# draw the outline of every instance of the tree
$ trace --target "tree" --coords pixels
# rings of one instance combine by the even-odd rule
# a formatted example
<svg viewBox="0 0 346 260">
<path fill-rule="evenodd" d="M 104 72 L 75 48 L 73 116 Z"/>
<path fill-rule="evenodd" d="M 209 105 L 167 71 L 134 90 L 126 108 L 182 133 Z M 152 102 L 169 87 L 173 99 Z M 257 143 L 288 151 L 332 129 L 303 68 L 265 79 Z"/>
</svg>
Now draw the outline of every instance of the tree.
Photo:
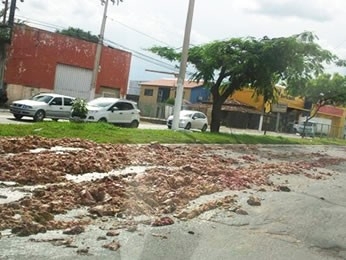
<svg viewBox="0 0 346 260">
<path fill-rule="evenodd" d="M 58 30 L 56 30 L 56 33 L 58 33 L 76 38 L 92 42 L 97 43 L 98 43 L 99 39 L 98 36 L 94 35 L 92 35 L 90 31 L 87 32 L 81 29 L 77 28 L 69 27 L 68 29 Z"/>
<path fill-rule="evenodd" d="M 333 74 L 322 74 L 317 77 L 310 80 L 304 87 L 299 90 L 299 95 L 305 98 L 305 101 L 312 104 L 312 109 L 310 115 L 306 117 L 306 118 L 303 130 L 302 137 L 306 136 L 305 135 L 305 126 L 307 125 L 308 121 L 315 117 L 320 109 L 322 107 L 326 105 L 334 105 L 338 106 L 346 104 L 346 76 L 343 76 L 337 73 Z"/>
<path fill-rule="evenodd" d="M 315 78 L 311 79 L 306 85 L 305 87 L 301 89 L 300 96 L 303 96 L 308 101 L 314 104 L 321 102 L 324 104 L 341 105 L 346 104 L 346 76 L 343 76 L 337 73 L 333 74 L 334 75 L 324 73 Z"/>
<path fill-rule="evenodd" d="M 338 58 L 330 52 L 321 48 L 318 44 L 315 43 L 316 36 L 309 32 L 305 32 L 300 34 L 288 37 L 272 38 L 264 37 L 258 40 L 250 37 L 246 38 L 233 38 L 228 40 L 211 42 L 190 48 L 188 61 L 194 68 L 196 72 L 192 75 L 191 79 L 199 81 L 203 80 L 205 84 L 209 86 L 213 99 L 211 127 L 211 132 L 219 132 L 221 117 L 221 108 L 226 99 L 236 91 L 246 87 L 251 87 L 257 95 L 263 95 L 265 102 L 273 99 L 275 95 L 274 85 L 279 82 L 285 82 L 289 91 L 292 84 L 295 91 L 304 86 L 314 76 L 318 75 L 324 71 L 323 63 L 337 62 Z M 152 52 L 171 61 L 178 61 L 181 54 L 172 48 L 155 46 L 149 49 Z"/>
</svg>

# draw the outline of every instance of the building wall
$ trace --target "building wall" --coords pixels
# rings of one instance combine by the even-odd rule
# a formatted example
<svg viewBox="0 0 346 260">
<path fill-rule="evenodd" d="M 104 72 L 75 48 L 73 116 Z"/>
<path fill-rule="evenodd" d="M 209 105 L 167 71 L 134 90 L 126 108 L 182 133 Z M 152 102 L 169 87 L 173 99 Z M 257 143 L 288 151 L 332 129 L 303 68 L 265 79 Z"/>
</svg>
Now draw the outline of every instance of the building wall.
<svg viewBox="0 0 346 260">
<path fill-rule="evenodd" d="M 231 97 L 241 102 L 254 107 L 258 110 L 262 110 L 261 109 L 263 105 L 263 96 L 259 96 L 259 97 L 254 96 L 254 91 L 251 89 L 246 88 L 242 90 L 240 90 L 235 92 Z M 286 104 L 290 108 L 299 109 L 303 109 L 304 107 L 304 99 L 296 97 L 290 97 L 286 95 L 282 90 L 278 98 L 278 103 L 282 104 Z"/>
<path fill-rule="evenodd" d="M 317 113 L 316 117 L 326 118 L 327 119 L 331 119 L 332 121 L 331 130 L 331 134 L 329 134 L 333 137 L 344 138 L 346 124 L 345 126 L 346 112 L 346 108 L 340 107 L 336 107 L 329 105 L 325 105 L 327 106 L 322 106 Z"/>
<path fill-rule="evenodd" d="M 158 115 L 162 115 L 165 114 L 166 104 L 158 104 L 157 100 L 158 98 L 159 89 L 161 88 L 165 88 L 164 86 L 160 87 L 159 86 L 141 85 L 141 87 L 139 99 L 138 103 L 139 109 L 140 109 L 143 116 L 158 117 Z M 183 97 L 183 99 L 193 103 L 191 99 L 192 97 L 192 89 L 190 88 L 184 88 Z M 168 87 L 166 87 L 170 89 L 169 98 L 170 99 L 174 99 L 176 95 L 176 88 Z M 152 95 L 151 96 L 145 95 L 146 90 L 147 91 L 152 91 Z"/>
<path fill-rule="evenodd" d="M 191 102 L 191 89 L 189 88 L 184 88 L 183 93 L 183 99 L 188 101 Z M 170 94 L 170 98 L 175 99 L 176 95 L 176 88 L 175 88 L 171 90 Z"/>
<path fill-rule="evenodd" d="M 240 102 L 256 108 L 256 109 L 260 111 L 263 106 L 263 98 L 262 96 L 256 97 L 253 96 L 253 90 L 249 89 L 242 89 L 244 90 L 235 91 L 235 93 L 230 97 Z"/>
<path fill-rule="evenodd" d="M 158 93 L 158 87 L 148 86 L 142 86 L 140 92 L 140 97 L 139 99 L 140 103 L 145 104 L 156 104 Z M 147 91 L 152 91 L 152 95 L 145 95 L 146 90 Z"/>
<path fill-rule="evenodd" d="M 54 85 L 55 73 L 57 64 L 64 64 L 93 70 L 96 48 L 97 44 L 51 32 L 22 25 L 23 26 L 16 26 L 14 30 L 11 45 L 8 50 L 8 56 L 5 73 L 5 80 L 10 86 L 21 86 L 40 90 L 42 89 L 54 91 Z M 120 89 L 121 95 L 126 95 L 129 76 L 131 59 L 131 53 L 116 49 L 104 46 L 102 50 L 100 65 L 100 70 L 97 81 L 96 94 L 99 93 L 100 86 Z M 8 90 L 10 93 L 19 91 L 12 91 Z M 85 87 L 90 89 L 90 86 Z"/>
<path fill-rule="evenodd" d="M 191 89 L 191 93 L 190 100 L 188 100 L 192 103 L 196 103 L 204 101 L 208 101 L 210 92 L 209 89 L 206 88 L 202 86 L 198 87 Z"/>
</svg>

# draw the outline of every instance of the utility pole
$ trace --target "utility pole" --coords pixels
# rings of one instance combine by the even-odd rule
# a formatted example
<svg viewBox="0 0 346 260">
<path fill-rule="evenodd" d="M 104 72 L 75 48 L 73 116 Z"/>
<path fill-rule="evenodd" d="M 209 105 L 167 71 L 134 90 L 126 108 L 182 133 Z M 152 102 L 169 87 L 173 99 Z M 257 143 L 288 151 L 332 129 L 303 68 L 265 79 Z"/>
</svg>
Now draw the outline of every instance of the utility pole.
<svg viewBox="0 0 346 260">
<path fill-rule="evenodd" d="M 104 5 L 104 11 L 101 26 L 99 38 L 98 43 L 96 49 L 94 64 L 90 88 L 90 93 L 89 100 L 91 100 L 95 98 L 96 85 L 97 83 L 98 74 L 100 71 L 100 60 L 102 51 L 104 35 L 106 22 L 108 5 L 109 0 L 101 0 L 101 1 Z M 110 0 L 113 1 L 114 4 L 114 0 Z"/>
<path fill-rule="evenodd" d="M 177 86 L 175 102 L 174 111 L 173 115 L 172 130 L 178 130 L 179 126 L 179 119 L 182 103 L 184 86 L 186 69 L 188 56 L 188 52 L 190 40 L 190 36 L 192 24 L 193 13 L 195 0 L 189 0 L 189 6 L 188 10 L 186 23 L 184 37 L 182 53 L 180 67 L 177 83 Z"/>
<path fill-rule="evenodd" d="M 5 0 L 4 2 L 3 0 L 4 8 L 3 19 L 2 23 L 0 27 L 1 31 L 1 36 L 5 38 L 0 39 L 0 89 L 1 91 L 4 87 L 4 76 L 5 66 L 7 55 L 6 51 L 7 45 L 11 43 L 12 31 L 13 31 L 15 16 L 16 4 L 17 0 L 11 0 L 10 5 L 10 9 L 9 6 L 9 0 Z M 9 8 L 9 12 L 8 21 L 7 20 L 7 16 L 8 8 Z M 24 2 L 24 0 L 19 1 Z"/>
</svg>

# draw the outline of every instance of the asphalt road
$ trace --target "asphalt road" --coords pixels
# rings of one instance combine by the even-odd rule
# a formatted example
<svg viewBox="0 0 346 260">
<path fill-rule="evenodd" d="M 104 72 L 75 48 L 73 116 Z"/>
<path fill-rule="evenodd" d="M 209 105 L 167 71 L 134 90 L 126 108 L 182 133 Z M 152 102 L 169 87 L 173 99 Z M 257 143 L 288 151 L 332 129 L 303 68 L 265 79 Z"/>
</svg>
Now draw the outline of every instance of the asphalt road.
<svg viewBox="0 0 346 260">
<path fill-rule="evenodd" d="M 61 231 L 49 232 L 28 237 L 19 237 L 7 236 L 5 232 L 0 240 L 0 259 L 136 259 L 165 259 L 169 260 L 202 259 L 257 259 L 295 259 L 299 260 L 312 259 L 346 259 L 346 163 L 341 165 L 312 169 L 312 171 L 330 171 L 331 176 L 321 180 L 311 179 L 301 174 L 285 176 L 281 175 L 275 175 L 270 179 L 277 184 L 285 184 L 290 188 L 289 192 L 254 189 L 242 191 L 229 191 L 217 195 L 221 197 L 230 194 L 237 194 L 239 204 L 249 215 L 238 215 L 231 211 L 217 210 L 208 211 L 192 220 L 186 221 L 177 221 L 174 225 L 161 227 L 153 227 L 140 225 L 136 231 L 124 231 L 116 238 L 121 244 L 120 250 L 115 251 L 105 250 L 101 245 L 105 241 L 100 241 L 96 238 L 104 235 L 107 225 L 111 225 L 111 221 L 101 221 L 98 225 L 89 227 L 88 231 L 73 238 L 79 249 L 55 245 L 47 242 L 36 242 L 45 239 L 62 238 Z M 269 152 L 275 154 L 286 154 L 298 152 L 311 153 L 322 153 L 329 156 L 346 158 L 346 148 L 334 146 L 273 146 L 256 146 L 262 155 Z M 247 204 L 247 198 L 251 195 L 261 198 L 261 206 L 251 206 Z M 84 247 L 86 254 L 81 254 Z"/>
<path fill-rule="evenodd" d="M 21 124 L 34 123 L 31 118 L 27 117 L 25 117 L 19 121 L 14 119 L 13 115 L 5 110 L 0 110 L 0 124 Z M 221 126 L 219 131 L 223 133 L 238 134 L 263 135 L 263 131 L 254 130 L 250 129 L 238 129 Z M 139 126 L 140 129 L 168 129 L 166 125 L 164 124 L 151 123 L 147 121 L 143 120 L 142 120 Z M 267 132 L 268 135 L 277 136 L 283 136 L 296 138 L 300 138 L 301 137 L 294 134 L 281 133 L 271 132 Z M 47 119 L 45 120 L 49 120 L 51 119 Z"/>
</svg>

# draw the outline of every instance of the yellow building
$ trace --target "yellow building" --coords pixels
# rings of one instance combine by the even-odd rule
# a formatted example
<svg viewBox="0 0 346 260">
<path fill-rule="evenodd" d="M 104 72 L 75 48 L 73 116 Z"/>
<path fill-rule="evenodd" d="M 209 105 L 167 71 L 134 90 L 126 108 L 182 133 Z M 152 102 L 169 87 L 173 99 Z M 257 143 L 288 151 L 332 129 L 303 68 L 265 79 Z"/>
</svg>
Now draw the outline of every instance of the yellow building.
<svg viewBox="0 0 346 260">
<path fill-rule="evenodd" d="M 261 111 L 263 107 L 263 96 L 255 96 L 254 93 L 253 89 L 248 88 L 244 88 L 246 89 L 236 91 L 230 98 L 237 100 L 243 103 L 245 103 Z M 287 109 L 292 109 L 304 111 L 304 99 L 299 97 L 293 97 L 286 94 L 285 89 L 284 87 L 278 85 L 277 87 L 276 85 L 278 97 L 278 102 L 276 102 L 282 106 L 282 107 L 286 105 Z M 264 104 L 265 106 L 266 112 L 268 112 L 272 110 L 272 109 L 269 104 Z"/>
<path fill-rule="evenodd" d="M 345 138 L 346 130 L 345 120 L 346 116 L 346 108 L 342 107 L 337 107 L 329 105 L 324 105 L 319 108 L 316 117 L 327 119 L 331 120 L 330 132 L 330 136 L 333 137 L 341 138 Z"/>
<path fill-rule="evenodd" d="M 258 111 L 262 111 L 264 105 L 266 112 L 271 112 L 275 114 L 280 113 L 281 117 L 281 125 L 285 125 L 280 130 L 289 132 L 293 124 L 299 121 L 302 116 L 310 115 L 311 111 L 311 107 L 306 107 L 305 100 L 299 97 L 293 97 L 287 94 L 284 86 L 276 86 L 277 94 L 277 104 L 263 104 L 263 96 L 256 96 L 251 88 L 245 88 L 234 93 L 229 99 L 233 99 L 253 107 Z M 341 107 L 327 106 L 322 106 L 319 110 L 316 116 L 317 117 L 331 120 L 330 132 L 329 136 L 343 138 L 345 133 L 345 125 L 346 109 Z"/>
</svg>

